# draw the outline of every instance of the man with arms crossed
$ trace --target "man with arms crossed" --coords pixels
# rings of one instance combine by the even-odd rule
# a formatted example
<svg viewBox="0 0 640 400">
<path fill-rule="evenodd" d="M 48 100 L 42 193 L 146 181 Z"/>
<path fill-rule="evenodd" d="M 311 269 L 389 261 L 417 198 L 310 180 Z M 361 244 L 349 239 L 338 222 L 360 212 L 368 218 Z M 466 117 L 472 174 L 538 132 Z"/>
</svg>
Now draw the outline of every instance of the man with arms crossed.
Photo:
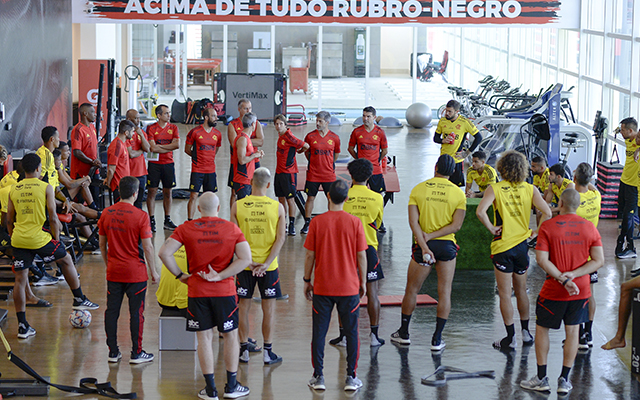
<svg viewBox="0 0 640 400">
<path fill-rule="evenodd" d="M 104 210 L 98 223 L 101 254 L 106 267 L 107 287 L 107 308 L 105 314 L 105 328 L 109 350 L 108 362 L 116 364 L 122 357 L 117 342 L 117 324 L 124 295 L 128 297 L 130 320 L 130 328 L 132 345 L 130 363 L 137 364 L 153 361 L 155 355 L 142 351 L 145 300 L 148 280 L 146 258 L 153 283 L 157 283 L 159 278 L 155 265 L 155 256 L 151 231 L 147 214 L 134 206 L 135 199 L 139 194 L 139 183 L 136 177 L 125 176 L 119 182 L 120 201 Z M 141 240 L 144 253 L 144 259 L 140 257 L 138 244 Z"/>
<path fill-rule="evenodd" d="M 417 295 L 424 281 L 431 271 L 433 265 L 436 269 L 438 281 L 438 298 L 436 328 L 431 341 L 431 351 L 442 351 L 446 345 L 441 336 L 451 309 L 451 291 L 455 268 L 458 248 L 454 234 L 461 228 L 466 212 L 466 198 L 464 193 L 449 180 L 450 175 L 454 173 L 456 166 L 455 160 L 449 154 L 442 154 L 436 164 L 434 177 L 417 185 L 410 194 L 409 207 L 409 223 L 413 233 L 412 258 L 408 267 L 406 288 L 402 303 L 401 328 L 391 335 L 391 340 L 399 344 L 410 345 L 409 325 L 413 311 L 415 310 Z"/>
<path fill-rule="evenodd" d="M 363 386 L 356 374 L 357 361 L 359 356 L 358 323 L 360 298 L 366 294 L 366 255 L 367 243 L 362 223 L 358 218 L 343 211 L 343 206 L 348 197 L 349 187 L 347 183 L 341 180 L 336 180 L 327 192 L 329 203 L 329 211 L 318 216 L 312 221 L 304 246 L 307 250 L 305 258 L 304 282 L 304 291 L 307 299 L 313 302 L 312 364 L 314 369 L 313 377 L 308 384 L 314 390 L 325 390 L 323 366 L 325 339 L 331 318 L 332 310 L 336 305 L 347 342 L 347 374 L 344 390 L 353 392 Z M 313 285 L 310 280 L 315 269 Z"/>
<path fill-rule="evenodd" d="M 45 263 L 55 261 L 61 269 L 74 296 L 73 309 L 80 310 L 96 310 L 98 305 L 88 300 L 82 291 L 77 272 L 70 256 L 66 251 L 64 245 L 58 241 L 60 228 L 60 223 L 57 217 L 53 188 L 47 183 L 40 180 L 41 172 L 41 165 L 40 158 L 35 154 L 31 153 L 24 156 L 22 163 L 25 173 L 25 179 L 15 184 L 10 191 L 7 212 L 7 226 L 12 243 L 13 250 L 15 282 L 13 296 L 18 322 L 18 338 L 25 339 L 36 334 L 35 329 L 29 325 L 26 319 L 25 306 L 25 294 L 28 283 L 28 271 L 36 254 L 42 257 Z M 47 218 L 48 212 L 51 234 L 41 229 Z"/>
<path fill-rule="evenodd" d="M 126 119 L 132 122 L 135 127 L 135 132 L 129 142 L 128 152 L 130 159 L 130 174 L 138 179 L 140 183 L 138 191 L 139 193 L 133 205 L 141 210 L 147 181 L 147 169 L 144 154 L 150 151 L 150 146 L 145 133 L 140 127 L 140 120 L 138 111 L 134 109 L 129 109 L 126 114 Z"/>
<path fill-rule="evenodd" d="M 172 203 L 172 189 L 175 185 L 175 168 L 173 156 L 173 151 L 179 148 L 179 132 L 177 126 L 169 122 L 171 114 L 167 105 L 160 105 L 156 107 L 157 122 L 147 127 L 147 137 L 150 147 L 151 152 L 159 154 L 157 160 L 149 160 L 147 185 L 148 189 L 147 200 L 147 207 L 150 218 L 150 222 L 152 231 L 156 232 L 155 211 L 155 199 L 160 181 L 162 182 L 163 190 L 164 229 L 173 230 L 177 227 L 171 220 L 170 216 Z"/>
<path fill-rule="evenodd" d="M 370 189 L 377 193 L 381 193 L 385 191 L 385 185 L 381 163 L 382 158 L 386 156 L 388 149 L 386 134 L 375 122 L 376 118 L 376 110 L 373 106 L 368 106 L 363 109 L 363 125 L 355 128 L 351 134 L 348 147 L 348 151 L 354 159 L 364 158 L 370 161 L 373 166 L 373 173 L 368 182 Z"/>
<path fill-rule="evenodd" d="M 549 391 L 550 387 L 547 375 L 547 359 L 549 348 L 549 329 L 559 329 L 563 321 L 565 326 L 566 338 L 564 345 L 563 365 L 557 388 L 558 394 L 566 394 L 573 388 L 569 380 L 569 372 L 574 363 L 578 347 L 579 325 L 588 319 L 588 300 L 590 293 L 588 274 L 594 272 L 603 265 L 604 259 L 601 238 L 597 230 L 592 223 L 576 215 L 576 210 L 580 204 L 580 194 L 574 189 L 566 189 L 559 199 L 560 215 L 541 224 L 536 249 L 536 258 L 539 266 L 548 274 L 537 299 L 536 316 L 536 333 L 535 340 L 537 367 L 537 374 L 527 381 L 521 381 L 520 386 L 526 389 L 538 391 Z"/>
<path fill-rule="evenodd" d="M 308 162 L 305 189 L 307 195 L 307 199 L 305 205 L 305 223 L 301 231 L 302 234 L 307 234 L 308 232 L 314 205 L 315 198 L 321 185 L 326 195 L 332 183 L 336 180 L 335 167 L 335 162 L 340 152 L 340 141 L 339 137 L 328 129 L 329 124 L 331 117 L 330 113 L 326 111 L 319 111 L 316 116 L 316 125 L 317 129 L 307 134 L 304 141 L 309 144 L 309 149 L 305 152 Z"/>
<path fill-rule="evenodd" d="M 187 330 L 197 332 L 198 346 L 197 351 L 200 364 L 207 386 L 197 394 L 201 399 L 210 400 L 218 398 L 214 380 L 213 331 L 214 325 L 224 338 L 224 358 L 227 375 L 224 398 L 236 398 L 248 395 L 250 389 L 237 382 L 237 377 L 239 346 L 237 330 L 238 326 L 238 311 L 235 286 L 233 277 L 251 264 L 251 250 L 240 229 L 231 222 L 218 218 L 219 207 L 219 199 L 214 193 L 206 192 L 199 198 L 198 209 L 203 217 L 181 224 L 159 250 L 159 256 L 167 269 L 183 282 L 188 284 L 188 307 Z M 185 273 L 180 270 L 173 255 L 184 244 L 187 256 L 189 273 Z"/>
<path fill-rule="evenodd" d="M 289 220 L 287 230 L 288 236 L 295 236 L 295 225 L 296 206 L 294 198 L 296 193 L 298 168 L 295 154 L 304 152 L 309 148 L 309 144 L 295 137 L 287 127 L 287 121 L 284 115 L 280 114 L 274 117 L 274 124 L 278 137 L 276 158 L 277 162 L 276 172 L 274 180 L 274 190 L 279 202 L 284 206 L 286 214 L 288 211 Z"/>
<path fill-rule="evenodd" d="M 215 157 L 218 149 L 222 143 L 221 133 L 215 128 L 217 119 L 216 109 L 210 108 L 203 110 L 204 120 L 203 125 L 193 128 L 187 135 L 185 147 L 185 153 L 190 156 L 192 161 L 191 168 L 190 186 L 189 189 L 191 192 L 187 207 L 188 216 L 188 220 L 193 219 L 196 211 L 196 201 L 201 188 L 206 192 L 218 192 L 217 183 Z"/>
<path fill-rule="evenodd" d="M 237 200 L 239 200 L 251 194 L 251 181 L 255 168 L 255 160 L 258 160 L 265 155 L 262 150 L 255 150 L 249 135 L 255 128 L 255 124 L 259 125 L 256 116 L 249 112 L 242 117 L 243 130 L 239 132 L 234 141 L 232 158 L 234 171 L 234 178 L 233 185 Z"/>
<path fill-rule="evenodd" d="M 97 144 L 98 140 L 97 134 L 93 124 L 96 119 L 96 113 L 94 107 L 88 103 L 82 103 L 79 108 L 79 123 L 73 129 L 71 133 L 71 146 L 70 175 L 72 179 L 77 179 L 82 178 L 88 175 L 92 167 L 100 168 L 102 164 L 98 156 Z M 98 194 L 95 186 L 96 190 L 92 193 L 92 197 L 96 199 Z M 96 176 L 99 171 L 96 170 Z M 89 178 L 93 179 L 94 175 Z"/>
<path fill-rule="evenodd" d="M 104 181 L 104 185 L 108 187 L 113 194 L 114 204 L 120 201 L 120 196 L 118 188 L 120 180 L 126 176 L 130 176 L 130 165 L 128 148 L 129 148 L 129 141 L 134 133 L 135 127 L 131 121 L 123 120 L 119 124 L 117 137 L 111 143 L 108 148 L 108 163 L 107 176 Z"/>
<path fill-rule="evenodd" d="M 249 361 L 249 314 L 255 286 L 258 285 L 262 301 L 263 318 L 262 329 L 264 344 L 263 360 L 266 365 L 274 364 L 282 361 L 282 357 L 275 354 L 272 349 L 272 331 L 275 326 L 275 303 L 277 298 L 281 296 L 280 282 L 277 257 L 285 240 L 285 232 L 286 220 L 283 206 L 277 201 L 266 197 L 266 191 L 270 185 L 271 175 L 268 169 L 261 167 L 255 171 L 251 182 L 252 186 L 252 194 L 236 201 L 231 209 L 230 221 L 239 226 L 251 248 L 253 266 L 242 271 L 237 276 L 236 282 L 239 308 L 240 361 L 245 363 Z"/>
<path fill-rule="evenodd" d="M 635 118 L 629 117 L 624 119 L 620 123 L 620 132 L 626 144 L 626 154 L 624 167 L 620 180 L 620 184 L 618 198 L 618 216 L 622 217 L 621 229 L 617 241 L 615 252 L 616 258 L 622 259 L 635 258 L 637 257 L 633 239 L 634 216 L 637 214 L 638 206 L 638 175 L 639 165 L 635 158 L 635 154 L 640 146 L 640 138 L 638 134 L 638 124 Z"/>
</svg>

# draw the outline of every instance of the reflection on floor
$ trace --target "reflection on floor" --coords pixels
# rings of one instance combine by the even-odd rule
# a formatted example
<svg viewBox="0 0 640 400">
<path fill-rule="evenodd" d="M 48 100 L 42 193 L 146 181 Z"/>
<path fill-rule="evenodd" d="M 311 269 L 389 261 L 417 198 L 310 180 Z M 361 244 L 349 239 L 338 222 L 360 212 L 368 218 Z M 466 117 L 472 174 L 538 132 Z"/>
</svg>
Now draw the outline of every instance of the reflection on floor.
<svg viewBox="0 0 640 400">
<path fill-rule="evenodd" d="M 417 307 L 411 325 L 412 345 L 398 348 L 389 342 L 380 348 L 369 348 L 369 323 L 365 308 L 360 313 L 360 355 L 358 373 L 365 386 L 352 397 L 364 399 L 527 399 L 540 397 L 519 388 L 518 381 L 532 377 L 536 370 L 535 350 L 521 345 L 510 355 L 493 350 L 491 343 L 504 335 L 492 271 L 458 271 L 454 279 L 452 312 L 444 332 L 447 348 L 440 356 L 429 351 L 429 341 L 435 325 L 435 307 Z M 120 392 L 136 391 L 141 399 L 192 399 L 204 385 L 195 351 L 158 351 L 158 318 L 160 311 L 154 297 L 155 288 L 151 285 L 147 298 L 144 349 L 158 356 L 152 364 L 133 366 L 128 363 L 130 347 L 127 307 L 122 310 L 119 328 L 119 340 L 124 358 L 119 364 L 108 364 L 103 315 L 106 296 L 105 268 L 100 257 L 87 254 L 79 266 L 83 288 L 90 298 L 102 306 L 93 316 L 92 326 L 84 330 L 72 329 L 67 321 L 71 306 L 71 295 L 65 283 L 33 289 L 38 295 L 53 302 L 54 307 L 46 309 L 27 309 L 28 319 L 39 333 L 26 341 L 16 340 L 17 324 L 12 301 L 0 305 L 9 310 L 9 318 L 4 328 L 14 352 L 41 374 L 59 383 L 76 385 L 80 378 L 89 376 L 111 381 Z M 263 366 L 261 355 L 252 355 L 250 363 L 240 366 L 239 380 L 251 388 L 249 399 L 347 399 L 343 390 L 346 368 L 345 349 L 327 345 L 325 353 L 326 393 L 322 395 L 311 392 L 306 384 L 312 373 L 310 358 L 311 308 L 303 293 L 304 234 L 287 238 L 280 257 L 282 287 L 290 299 L 277 302 L 277 324 L 274 337 L 274 351 L 285 358 L 283 364 L 270 367 Z M 594 328 L 594 348 L 579 356 L 571 373 L 574 389 L 569 399 L 620 399 L 638 396 L 637 382 L 630 375 L 630 346 L 619 351 L 604 352 L 600 346 L 615 333 L 619 282 L 627 279 L 636 260 L 616 261 L 611 255 L 618 222 L 602 220 L 600 229 L 605 241 L 606 262 L 595 290 L 598 306 Z M 381 282 L 380 293 L 384 295 L 403 294 L 411 240 L 406 214 L 409 192 L 414 185 L 432 176 L 438 150 L 429 131 L 403 129 L 387 130 L 390 154 L 397 156 L 401 191 L 385 210 L 385 222 L 388 232 L 380 237 L 380 257 L 386 278 Z M 428 387 L 421 384 L 421 377 L 432 373 L 440 364 L 470 370 L 495 370 L 497 377 L 452 381 L 441 387 Z M 228 146 L 222 146 L 217 162 L 221 203 L 221 217 L 229 218 L 229 190 L 225 184 L 229 162 Z M 555 331 L 550 336 L 549 372 L 553 389 L 561 368 L 563 332 Z M 385 339 L 399 327 L 401 310 L 397 307 L 384 307 L 381 314 L 380 333 Z M 189 163 L 181 149 L 175 153 L 178 187 L 184 188 L 188 185 Z M 264 166 L 275 168 L 275 132 L 270 124 L 266 130 Z M 532 257 L 529 282 L 532 305 L 545 276 Z M 215 338 L 216 380 L 219 391 L 223 390 L 225 378 L 222 356 L 223 342 Z M 251 316 L 253 337 L 261 344 L 260 307 L 254 302 Z M 26 376 L 5 358 L 0 364 L 3 379 Z M 174 200 L 172 216 L 176 223 L 186 220 L 186 200 Z M 422 289 L 437 298 L 436 279 L 432 275 Z M 344 154 L 351 126 L 345 124 L 339 131 Z M 171 232 L 160 230 L 155 236 L 156 250 Z M 308 126 L 292 129 L 299 138 L 313 128 Z M 329 339 L 339 333 L 336 321 L 330 326 Z M 162 203 L 157 202 L 155 219 L 162 220 Z M 65 393 L 52 389 L 50 396 L 54 398 L 67 397 Z M 315 211 L 322 212 L 327 206 L 318 200 Z M 182 141 L 190 126 L 180 126 Z M 303 222 L 299 217 L 295 224 L 300 229 Z"/>
</svg>

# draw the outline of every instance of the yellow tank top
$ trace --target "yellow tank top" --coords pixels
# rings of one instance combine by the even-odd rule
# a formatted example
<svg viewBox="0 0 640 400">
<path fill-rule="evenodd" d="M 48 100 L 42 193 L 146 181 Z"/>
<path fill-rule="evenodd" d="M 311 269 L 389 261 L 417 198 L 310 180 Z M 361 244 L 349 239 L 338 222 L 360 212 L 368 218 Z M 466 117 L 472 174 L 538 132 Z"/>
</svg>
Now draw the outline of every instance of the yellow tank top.
<svg viewBox="0 0 640 400">
<path fill-rule="evenodd" d="M 367 244 L 374 247 L 377 251 L 378 246 L 377 229 L 380 225 L 382 221 L 384 204 L 382 196 L 363 185 L 354 185 L 349 191 L 347 201 L 344 203 L 343 210 L 357 217 L 361 220 L 364 227 Z"/>
<path fill-rule="evenodd" d="M 12 236 L 12 246 L 25 249 L 38 249 L 50 242 L 52 238 L 50 234 L 42 230 L 42 228 L 46 220 L 46 190 L 49 184 L 42 181 L 37 178 L 26 178 L 13 186 L 10 192 L 10 197 L 15 209 L 16 213 L 14 228 Z"/>
<path fill-rule="evenodd" d="M 47 181 L 55 190 L 59 185 L 59 181 L 58 172 L 55 167 L 55 163 L 54 158 L 52 152 L 43 145 L 35 153 L 40 157 L 41 161 L 42 169 L 42 176 L 47 176 Z"/>
<path fill-rule="evenodd" d="M 601 208 L 601 195 L 599 191 L 595 190 L 596 191 L 591 190 L 584 193 L 580 193 L 580 205 L 576 211 L 577 215 L 593 223 L 596 228 L 597 228 L 599 220 L 599 216 Z"/>
<path fill-rule="evenodd" d="M 543 172 L 541 176 L 537 174 L 534 174 L 533 181 L 533 185 L 535 186 L 543 193 L 548 189 L 550 181 L 549 180 L 550 173 L 549 168 L 546 168 Z"/>
<path fill-rule="evenodd" d="M 252 256 L 252 260 L 258 263 L 262 263 L 266 260 L 270 253 L 277 234 L 279 202 L 266 196 L 257 196 L 251 195 L 237 201 L 237 220 L 239 226 L 251 248 Z M 272 263 L 267 269 L 267 271 L 272 271 L 278 268 L 277 256 Z"/>
<path fill-rule="evenodd" d="M 491 244 L 491 255 L 504 252 L 514 247 L 524 241 L 530 236 L 532 231 L 529 227 L 533 198 L 533 192 L 534 188 L 531 184 L 524 182 L 517 184 L 513 184 L 507 181 L 502 181 L 491 185 L 495 193 L 494 208 L 494 226 L 502 226 L 502 231 L 500 235 L 495 237 Z"/>
<path fill-rule="evenodd" d="M 8 204 L 9 194 L 12 187 L 13 186 L 7 186 L 0 189 L 0 212 L 7 213 L 8 211 Z"/>
<path fill-rule="evenodd" d="M 166 268 L 162 268 L 160 282 L 156 294 L 157 300 L 162 306 L 175 307 L 182 309 L 187 308 L 188 302 L 188 285 L 184 284 L 175 278 L 175 276 Z M 185 249 L 183 245 L 174 255 L 177 264 L 181 271 L 187 273 L 188 271 L 188 264 Z"/>
<path fill-rule="evenodd" d="M 564 179 L 560 187 L 554 184 L 552 186 L 552 190 L 554 194 L 554 197 L 553 202 L 557 204 L 558 204 L 560 196 L 561 196 L 564 191 L 572 182 L 571 180 L 564 178 Z"/>
<path fill-rule="evenodd" d="M 14 170 L 4 176 L 0 181 L 0 188 L 4 188 L 5 187 L 14 185 L 17 181 L 19 176 L 18 172 Z"/>
<path fill-rule="evenodd" d="M 625 156 L 625 162 L 622 175 L 621 176 L 621 181 L 626 184 L 632 186 L 638 186 L 638 178 L 639 164 L 635 161 L 634 156 L 635 151 L 640 147 L 636 143 L 636 138 L 632 138 L 625 141 L 626 147 Z"/>
</svg>

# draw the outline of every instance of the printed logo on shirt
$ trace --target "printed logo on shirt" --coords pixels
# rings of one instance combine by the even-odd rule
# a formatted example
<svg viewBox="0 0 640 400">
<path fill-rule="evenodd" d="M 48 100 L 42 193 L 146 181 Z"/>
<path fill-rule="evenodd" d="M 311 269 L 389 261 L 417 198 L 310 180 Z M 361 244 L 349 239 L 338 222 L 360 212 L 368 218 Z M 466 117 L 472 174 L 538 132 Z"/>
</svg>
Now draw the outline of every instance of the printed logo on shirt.
<svg viewBox="0 0 640 400">
<path fill-rule="evenodd" d="M 511 188 L 510 186 L 503 186 L 501 187 L 502 191 L 507 192 L 508 192 L 512 189 Z"/>
<path fill-rule="evenodd" d="M 285 145 L 286 141 L 285 143 L 285 140 L 282 140 L 281 143 L 283 145 Z"/>
<path fill-rule="evenodd" d="M 213 135 L 212 139 L 215 141 L 217 141 L 217 136 L 215 135 Z"/>
<path fill-rule="evenodd" d="M 376 140 L 378 140 L 378 136 L 377 135 L 373 135 L 373 139 Z"/>
<path fill-rule="evenodd" d="M 330 145 L 333 145 L 333 141 L 330 139 L 326 142 Z"/>
<path fill-rule="evenodd" d="M 566 223 L 566 221 L 556 221 L 556 224 L 559 226 L 564 226 Z"/>
<path fill-rule="evenodd" d="M 172 129 L 169 129 L 167 132 L 168 134 L 172 134 Z"/>
<path fill-rule="evenodd" d="M 199 329 L 200 327 L 199 323 L 198 321 L 189 319 L 187 322 L 188 323 L 188 327 L 192 329 Z"/>
<path fill-rule="evenodd" d="M 432 182 L 425 182 L 425 185 L 429 187 L 435 187 L 436 185 L 436 183 Z"/>
<path fill-rule="evenodd" d="M 361 135 L 358 137 L 361 139 L 364 137 Z"/>
<path fill-rule="evenodd" d="M 199 136 L 199 139 L 203 139 L 203 137 L 201 136 Z"/>
<path fill-rule="evenodd" d="M 243 204 L 246 206 L 244 207 L 248 208 L 252 208 L 255 204 L 254 202 L 247 202 Z"/>
</svg>

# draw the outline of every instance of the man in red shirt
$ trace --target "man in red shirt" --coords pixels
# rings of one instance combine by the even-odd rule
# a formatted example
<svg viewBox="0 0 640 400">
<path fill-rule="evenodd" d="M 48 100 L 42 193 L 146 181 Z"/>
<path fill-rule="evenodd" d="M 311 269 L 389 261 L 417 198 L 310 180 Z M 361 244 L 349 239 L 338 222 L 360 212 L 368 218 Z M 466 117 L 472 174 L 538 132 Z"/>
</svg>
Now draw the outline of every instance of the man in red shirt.
<svg viewBox="0 0 640 400">
<path fill-rule="evenodd" d="M 228 180 L 228 185 L 232 191 L 230 198 L 230 207 L 236 200 L 236 195 L 233 183 L 234 175 L 234 167 L 233 158 L 234 144 L 236 137 L 243 129 L 242 119 L 245 114 L 252 112 L 252 103 L 247 99 L 243 98 L 238 101 L 238 107 L 239 117 L 233 120 L 228 124 L 227 131 L 227 136 L 230 146 L 230 158 L 231 162 Z M 253 131 L 250 132 L 249 137 L 254 148 L 263 146 L 264 136 L 261 124 L 257 123 L 254 127 Z M 255 160 L 255 168 L 259 168 L 260 164 L 259 160 Z"/>
<path fill-rule="evenodd" d="M 308 161 L 308 165 L 305 188 L 305 192 L 307 195 L 307 200 L 305 204 L 305 223 L 301 231 L 302 235 L 308 233 L 316 195 L 321 185 L 326 195 L 329 188 L 336 178 L 335 171 L 335 162 L 340 152 L 340 141 L 339 137 L 328 129 L 329 124 L 331 117 L 330 113 L 326 111 L 319 111 L 316 116 L 316 125 L 317 129 L 306 135 L 305 140 L 310 146 L 305 155 Z"/>
<path fill-rule="evenodd" d="M 234 141 L 232 158 L 234 171 L 233 187 L 237 199 L 239 200 L 251 194 L 251 181 L 255 167 L 255 160 L 259 160 L 265 153 L 261 150 L 255 150 L 249 135 L 255 129 L 255 124 L 260 125 L 255 115 L 249 112 L 242 117 L 243 130 L 239 132 Z"/>
<path fill-rule="evenodd" d="M 280 114 L 274 117 L 274 126 L 278 134 L 277 151 L 276 155 L 277 161 L 276 174 L 274 180 L 274 191 L 279 201 L 285 209 L 285 214 L 288 208 L 289 221 L 287 232 L 289 236 L 295 236 L 296 233 L 294 224 L 295 220 L 296 207 L 294 198 L 296 193 L 298 168 L 296 158 L 296 153 L 303 153 L 309 148 L 309 144 L 295 137 L 287 127 L 287 121 L 284 115 Z"/>
<path fill-rule="evenodd" d="M 96 113 L 94 107 L 88 103 L 84 103 L 79 106 L 79 123 L 75 125 L 71 133 L 71 146 L 70 175 L 72 179 L 77 179 L 89 175 L 91 167 L 101 167 L 102 165 L 98 156 L 97 147 L 98 139 L 94 124 L 96 117 Z M 94 199 L 98 198 L 98 192 L 92 193 Z M 99 171 L 96 170 L 96 176 Z"/>
<path fill-rule="evenodd" d="M 147 169 L 144 154 L 150 151 L 150 147 L 145 133 L 140 127 L 140 120 L 138 111 L 134 109 L 129 109 L 126 114 L 126 118 L 134 124 L 135 128 L 135 133 L 129 141 L 130 174 L 138 179 L 140 183 L 139 189 L 139 193 L 144 194 L 146 186 L 147 176 Z M 137 208 L 142 209 L 143 195 L 139 195 L 134 203 Z"/>
<path fill-rule="evenodd" d="M 187 136 L 185 148 L 185 153 L 192 158 L 190 184 L 189 189 L 191 192 L 188 204 L 188 220 L 192 220 L 196 210 L 196 201 L 201 188 L 206 192 L 208 191 L 213 192 L 218 192 L 217 183 L 215 157 L 218 149 L 222 143 L 221 132 L 215 129 L 217 118 L 216 110 L 212 108 L 208 108 L 203 111 L 204 119 L 204 124 L 191 130 Z"/>
<path fill-rule="evenodd" d="M 375 123 L 376 115 L 375 107 L 368 106 L 363 109 L 363 125 L 360 126 L 353 130 L 349 140 L 348 151 L 354 159 L 363 158 L 368 159 L 373 165 L 373 173 L 368 182 L 370 189 L 377 193 L 381 193 L 385 191 L 385 184 L 381 165 L 381 161 L 386 155 L 388 151 L 388 146 L 385 132 Z"/>
<path fill-rule="evenodd" d="M 136 177 L 126 176 L 119 181 L 119 191 L 121 200 L 104 210 L 98 223 L 99 231 L 99 242 L 103 260 L 107 268 L 107 308 L 105 312 L 105 328 L 109 350 L 108 362 L 116 364 L 122 357 L 117 342 L 117 324 L 124 295 L 128 296 L 132 348 L 130 364 L 138 364 L 153 361 L 154 355 L 142 350 L 145 299 L 148 279 L 146 260 L 151 274 L 152 283 L 157 283 L 159 279 L 155 266 L 155 257 L 151 231 L 147 214 L 134 206 L 135 200 L 139 193 L 139 183 Z M 144 259 L 139 253 L 138 243 L 141 239 L 144 252 Z M 126 120 L 120 123 L 128 122 L 133 130 L 133 124 Z"/>
<path fill-rule="evenodd" d="M 558 381 L 557 393 L 566 394 L 573 388 L 568 378 L 577 353 L 579 340 L 579 326 L 588 320 L 588 300 L 591 295 L 589 274 L 595 271 L 603 265 L 604 259 L 600 234 L 592 223 L 576 215 L 576 211 L 580 204 L 580 194 L 574 189 L 566 189 L 559 199 L 560 215 L 542 223 L 539 232 L 536 249 L 536 259 L 539 265 L 548 275 L 537 299 L 535 344 L 538 373 L 528 381 L 521 381 L 520 386 L 528 390 L 546 391 L 550 389 L 547 374 L 547 357 L 549 349 L 549 329 L 558 329 L 564 321 L 566 336 L 562 371 Z"/>
<path fill-rule="evenodd" d="M 224 357 L 227 374 L 227 383 L 225 387 L 225 398 L 235 398 L 249 395 L 249 389 L 237 382 L 237 372 L 239 360 L 238 321 L 238 311 L 234 276 L 252 264 L 251 249 L 239 227 L 228 221 L 218 218 L 219 207 L 219 199 L 214 193 L 206 192 L 199 198 L 198 209 L 203 217 L 181 224 L 159 250 L 159 256 L 168 270 L 184 283 L 188 283 L 188 307 L 187 330 L 196 331 L 198 342 L 197 350 L 201 368 L 206 382 L 206 387 L 199 392 L 200 399 L 218 399 L 214 380 L 213 331 L 214 325 L 224 338 Z M 188 263 L 188 273 L 181 272 L 173 255 L 184 245 Z"/>
<path fill-rule="evenodd" d="M 310 225 L 308 234 L 304 246 L 307 250 L 305 259 L 304 282 L 304 291 L 307 298 L 313 302 L 312 362 L 315 371 L 308 385 L 314 390 L 325 390 L 323 364 L 325 340 L 334 305 L 336 305 L 347 342 L 347 375 L 344 389 L 348 391 L 358 390 L 363 384 L 356 376 L 356 370 L 359 353 L 358 324 L 360 298 L 366 293 L 367 263 L 366 255 L 367 245 L 364 229 L 360 219 L 343 211 L 344 202 L 348 198 L 349 186 L 346 182 L 339 180 L 334 182 L 326 192 L 329 200 L 329 211 L 316 217 Z M 311 276 L 314 269 L 314 282 L 311 284 Z"/>
<path fill-rule="evenodd" d="M 155 199 L 160 181 L 162 181 L 163 191 L 164 225 L 164 229 L 173 230 L 177 227 L 171 220 L 170 216 L 172 201 L 172 189 L 175 185 L 175 169 L 173 155 L 173 151 L 179 148 L 179 132 L 177 126 L 169 122 L 171 114 L 167 105 L 160 105 L 156 107 L 157 122 L 147 127 L 147 137 L 150 147 L 151 152 L 158 153 L 158 157 L 154 159 L 149 159 L 147 187 L 148 187 L 147 200 L 147 205 L 152 231 L 156 231 L 155 212 Z"/>
<path fill-rule="evenodd" d="M 120 202 L 120 196 L 118 188 L 120 180 L 124 177 L 130 175 L 129 147 L 129 141 L 134 133 L 135 127 L 131 121 L 124 120 L 120 122 L 118 129 L 118 135 L 111 143 L 108 148 L 108 163 L 107 176 L 104 181 L 104 185 L 110 188 L 113 194 L 114 203 Z"/>
</svg>

